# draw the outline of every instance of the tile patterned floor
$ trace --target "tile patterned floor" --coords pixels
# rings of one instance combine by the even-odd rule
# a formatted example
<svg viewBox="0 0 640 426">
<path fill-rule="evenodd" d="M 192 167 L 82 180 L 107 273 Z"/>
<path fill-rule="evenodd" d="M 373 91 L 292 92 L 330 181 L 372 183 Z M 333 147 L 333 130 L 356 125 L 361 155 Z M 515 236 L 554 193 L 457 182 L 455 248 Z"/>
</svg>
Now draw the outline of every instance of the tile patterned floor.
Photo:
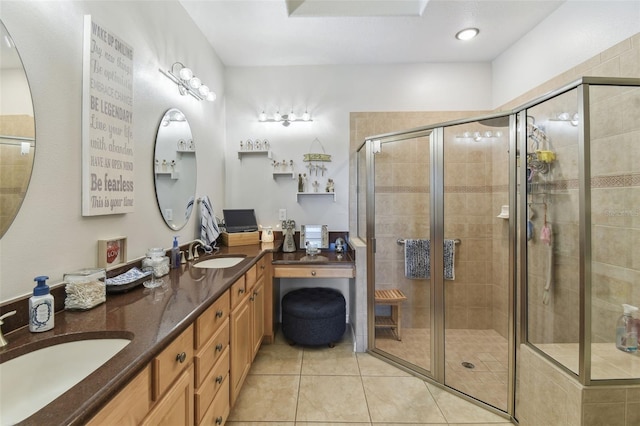
<svg viewBox="0 0 640 426">
<path fill-rule="evenodd" d="M 469 395 L 475 397 L 504 411 L 507 409 L 508 389 L 508 341 L 493 330 L 447 329 L 445 333 L 445 350 L 446 364 L 445 376 L 447 385 Z M 430 329 L 405 328 L 403 332 L 402 341 L 398 341 L 392 333 L 376 332 L 376 347 L 388 353 L 428 370 L 430 370 Z M 462 362 L 473 363 L 474 369 L 465 368 Z"/>
<path fill-rule="evenodd" d="M 479 425 L 511 424 L 507 420 L 392 366 L 366 353 L 354 353 L 350 336 L 346 336 L 335 348 L 322 347 L 318 348 L 290 346 L 279 336 L 274 344 L 262 346 L 252 366 L 235 406 L 231 412 L 227 424 L 231 426 L 275 426 L 374 425 L 378 426 L 409 425 Z"/>
</svg>

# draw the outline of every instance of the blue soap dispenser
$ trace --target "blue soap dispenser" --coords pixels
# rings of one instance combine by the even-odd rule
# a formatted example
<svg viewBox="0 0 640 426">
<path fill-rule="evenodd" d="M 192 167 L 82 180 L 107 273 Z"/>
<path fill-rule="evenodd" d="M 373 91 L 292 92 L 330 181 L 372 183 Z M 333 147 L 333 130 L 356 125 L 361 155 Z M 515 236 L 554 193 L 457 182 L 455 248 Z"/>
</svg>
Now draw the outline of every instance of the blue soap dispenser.
<svg viewBox="0 0 640 426">
<path fill-rule="evenodd" d="M 171 251 L 170 258 L 171 268 L 179 268 L 181 264 L 180 250 L 179 247 L 178 240 L 178 236 L 174 236 L 173 245 Z"/>
<path fill-rule="evenodd" d="M 37 284 L 33 291 L 33 295 L 29 300 L 29 330 L 32 332 L 43 332 L 52 329 L 54 326 L 54 299 L 49 291 L 49 287 L 46 283 L 46 280 L 50 278 L 46 276 L 39 276 L 34 278 Z"/>
</svg>

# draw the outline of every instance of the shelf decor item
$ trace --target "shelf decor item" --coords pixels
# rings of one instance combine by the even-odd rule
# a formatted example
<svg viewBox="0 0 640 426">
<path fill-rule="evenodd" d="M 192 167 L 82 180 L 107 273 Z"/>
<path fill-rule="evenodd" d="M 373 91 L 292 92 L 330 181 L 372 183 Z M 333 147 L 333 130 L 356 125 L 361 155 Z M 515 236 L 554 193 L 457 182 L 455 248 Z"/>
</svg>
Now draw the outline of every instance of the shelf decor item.
<svg viewBox="0 0 640 426">
<path fill-rule="evenodd" d="M 311 143 L 309 149 L 309 153 L 304 154 L 303 161 L 308 162 L 331 162 L 331 155 L 325 153 L 325 149 L 318 138 L 315 138 Z M 322 151 L 323 152 L 313 152 L 312 150 L 315 143 L 319 145 Z"/>
<path fill-rule="evenodd" d="M 103 268 L 111 268 L 126 263 L 126 252 L 127 238 L 122 236 L 104 240 L 98 240 L 98 267 Z"/>
</svg>

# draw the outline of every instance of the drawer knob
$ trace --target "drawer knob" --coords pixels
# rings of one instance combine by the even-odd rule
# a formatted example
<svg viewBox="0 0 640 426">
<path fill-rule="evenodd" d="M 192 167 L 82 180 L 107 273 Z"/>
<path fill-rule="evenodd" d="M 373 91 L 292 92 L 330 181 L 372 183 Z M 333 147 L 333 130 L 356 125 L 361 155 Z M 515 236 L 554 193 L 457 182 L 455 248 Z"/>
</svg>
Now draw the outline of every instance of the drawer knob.
<svg viewBox="0 0 640 426">
<path fill-rule="evenodd" d="M 222 343 L 218 343 L 215 348 L 216 351 L 222 351 L 223 347 L 223 344 Z"/>
<path fill-rule="evenodd" d="M 253 297 L 252 295 L 249 299 L 251 299 L 249 300 L 253 302 L 255 299 L 254 295 Z"/>
<path fill-rule="evenodd" d="M 311 271 L 311 275 L 314 276 L 316 275 L 316 271 Z"/>
<path fill-rule="evenodd" d="M 216 377 L 215 382 L 219 384 L 222 383 L 223 379 L 223 377 L 224 376 L 220 375 Z"/>
<path fill-rule="evenodd" d="M 223 418 L 220 416 L 216 418 L 215 423 L 218 425 L 222 424 Z"/>
<path fill-rule="evenodd" d="M 261 265 L 260 268 L 264 270 L 265 269 L 265 265 Z"/>
<path fill-rule="evenodd" d="M 176 360 L 180 363 L 184 363 L 186 359 L 187 356 L 185 352 L 181 352 L 176 356 Z"/>
<path fill-rule="evenodd" d="M 224 314 L 223 310 L 218 310 L 216 313 L 216 318 L 221 318 Z"/>
<path fill-rule="evenodd" d="M 253 294 L 254 296 L 258 296 L 259 294 L 259 292 L 258 291 L 254 291 Z"/>
<path fill-rule="evenodd" d="M 239 289 L 238 292 L 240 294 L 244 294 L 245 292 L 245 290 L 243 289 Z"/>
</svg>

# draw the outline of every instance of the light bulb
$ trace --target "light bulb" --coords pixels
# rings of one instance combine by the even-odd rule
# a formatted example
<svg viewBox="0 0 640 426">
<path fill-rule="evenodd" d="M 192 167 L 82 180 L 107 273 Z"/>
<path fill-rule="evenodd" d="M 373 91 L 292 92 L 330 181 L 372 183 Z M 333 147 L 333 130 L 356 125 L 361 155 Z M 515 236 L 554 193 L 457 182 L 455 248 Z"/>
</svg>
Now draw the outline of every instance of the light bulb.
<svg viewBox="0 0 640 426">
<path fill-rule="evenodd" d="M 484 133 L 484 137 L 489 138 L 491 138 L 493 135 L 491 131 L 487 131 Z"/>
<path fill-rule="evenodd" d="M 189 80 L 189 86 L 194 89 L 198 89 L 202 84 L 200 79 L 196 77 L 194 77 Z"/>
<path fill-rule="evenodd" d="M 209 94 L 210 90 L 207 85 L 201 85 L 198 89 L 199 93 L 201 96 L 207 98 L 205 97 Z"/>
<path fill-rule="evenodd" d="M 266 116 L 266 112 L 265 114 L 264 109 L 259 115 L 259 121 L 263 121 L 262 122 L 266 121 L 267 117 Z"/>
<path fill-rule="evenodd" d="M 212 102 L 216 100 L 217 99 L 217 95 L 212 91 L 211 91 L 207 94 L 206 99 L 206 100 Z"/>
<path fill-rule="evenodd" d="M 274 120 L 277 121 L 281 121 L 282 119 L 282 117 L 278 110 L 274 115 Z"/>
<path fill-rule="evenodd" d="M 480 31 L 476 28 L 468 28 L 460 31 L 455 35 L 456 39 L 464 41 L 469 40 L 477 36 L 479 32 Z"/>
<path fill-rule="evenodd" d="M 292 110 L 289 114 L 288 116 L 288 120 L 291 121 L 295 121 L 297 118 L 296 114 Z"/>
<path fill-rule="evenodd" d="M 179 74 L 180 78 L 183 80 L 187 81 L 189 80 L 193 77 L 193 73 L 191 69 L 184 67 L 180 69 Z"/>
<path fill-rule="evenodd" d="M 305 121 L 310 121 L 311 117 L 309 113 L 305 109 L 305 111 L 302 116 L 302 119 Z"/>
<path fill-rule="evenodd" d="M 565 112 L 561 113 L 560 113 L 557 118 L 560 120 L 564 121 L 568 121 L 570 117 L 569 113 Z"/>
</svg>

